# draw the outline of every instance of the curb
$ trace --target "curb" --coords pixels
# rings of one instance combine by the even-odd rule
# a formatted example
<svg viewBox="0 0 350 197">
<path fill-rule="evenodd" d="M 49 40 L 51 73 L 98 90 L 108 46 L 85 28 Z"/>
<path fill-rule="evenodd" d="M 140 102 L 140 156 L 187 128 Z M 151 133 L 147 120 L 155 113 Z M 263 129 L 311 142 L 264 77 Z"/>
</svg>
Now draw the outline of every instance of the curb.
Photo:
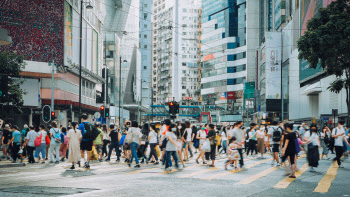
<svg viewBox="0 0 350 197">
<path fill-rule="evenodd" d="M 17 167 L 23 167 L 27 165 L 24 163 L 10 163 L 8 164 L 0 164 L 0 168 Z"/>
</svg>

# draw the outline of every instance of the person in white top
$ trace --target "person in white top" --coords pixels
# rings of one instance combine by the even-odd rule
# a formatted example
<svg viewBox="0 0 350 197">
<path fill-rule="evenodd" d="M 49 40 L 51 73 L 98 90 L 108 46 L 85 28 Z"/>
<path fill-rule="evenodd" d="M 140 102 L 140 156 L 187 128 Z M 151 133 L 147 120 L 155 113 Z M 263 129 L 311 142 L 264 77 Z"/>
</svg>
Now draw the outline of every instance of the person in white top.
<svg viewBox="0 0 350 197">
<path fill-rule="evenodd" d="M 158 143 L 158 134 L 156 130 L 156 128 L 154 124 L 151 124 L 150 126 L 150 130 L 148 138 L 150 146 L 150 153 L 148 159 L 148 163 L 149 161 L 152 157 L 153 156 L 155 158 L 156 162 L 154 163 L 155 165 L 159 164 L 159 162 L 157 154 L 155 149 L 158 144 L 157 141 Z"/>
<path fill-rule="evenodd" d="M 104 124 L 102 126 L 103 137 L 103 141 L 102 146 L 103 144 L 102 151 L 102 157 L 103 155 L 108 156 L 107 147 L 108 144 L 110 144 L 110 135 L 109 137 L 110 132 L 108 131 L 107 126 L 108 125 Z"/>
<path fill-rule="evenodd" d="M 204 156 L 205 152 L 202 149 L 202 147 L 206 139 L 206 133 L 205 129 L 207 129 L 203 126 L 197 133 L 197 139 L 201 140 L 200 141 L 199 150 L 201 151 L 199 155 L 196 160 L 196 161 L 199 165 L 199 163 L 198 159 L 201 157 L 202 157 L 203 164 L 208 164 L 205 161 Z"/>
<path fill-rule="evenodd" d="M 348 143 L 345 135 L 345 131 L 343 125 L 344 125 L 344 121 L 339 121 L 338 123 L 338 127 L 337 127 L 333 129 L 331 137 L 336 139 L 335 140 L 334 146 L 336 153 L 336 158 L 333 160 L 336 160 L 338 164 L 339 168 L 343 168 L 343 166 L 341 164 L 340 158 L 342 157 L 344 149 L 343 151 L 343 149 L 344 141 L 349 147 L 349 143 Z"/>
<path fill-rule="evenodd" d="M 184 143 L 183 147 L 184 151 L 183 152 L 184 156 L 184 160 L 188 161 L 189 159 L 189 149 L 191 153 L 192 156 L 192 154 L 191 150 L 189 146 L 191 141 L 192 131 L 190 122 L 186 121 L 184 125 L 185 125 L 186 129 L 185 127 L 185 132 L 184 136 L 186 136 L 186 139 L 183 139 Z"/>
<path fill-rule="evenodd" d="M 315 167 L 316 167 L 320 164 L 318 162 L 320 157 L 319 156 L 320 141 L 320 135 L 318 134 L 317 127 L 315 124 L 311 124 L 310 129 L 310 131 L 307 131 L 304 136 L 304 141 L 307 142 L 308 146 L 307 157 L 310 168 L 310 172 L 315 172 L 314 166 Z"/>
<path fill-rule="evenodd" d="M 40 159 L 39 155 L 41 152 L 42 164 L 45 164 L 45 156 L 46 144 L 46 140 L 47 132 L 45 131 L 45 127 L 44 125 L 40 125 L 40 128 L 39 126 L 40 131 L 38 133 L 38 137 L 42 136 L 41 137 L 41 144 L 38 148 L 37 146 L 35 152 L 34 156 L 37 163 L 38 161 L 39 163 Z"/>
<path fill-rule="evenodd" d="M 331 133 L 331 132 L 328 126 L 323 126 L 325 127 L 321 130 L 320 134 L 321 138 L 321 146 L 323 150 L 322 149 L 321 159 L 326 159 L 329 160 L 330 158 L 328 156 L 329 150 L 327 144 L 328 146 L 329 140 L 329 136 Z M 325 155 L 325 158 L 324 157 Z"/>
<path fill-rule="evenodd" d="M 227 156 L 227 131 L 225 130 L 223 130 L 221 134 L 221 144 L 222 148 L 220 152 L 218 153 L 220 154 L 224 151 Z"/>
</svg>

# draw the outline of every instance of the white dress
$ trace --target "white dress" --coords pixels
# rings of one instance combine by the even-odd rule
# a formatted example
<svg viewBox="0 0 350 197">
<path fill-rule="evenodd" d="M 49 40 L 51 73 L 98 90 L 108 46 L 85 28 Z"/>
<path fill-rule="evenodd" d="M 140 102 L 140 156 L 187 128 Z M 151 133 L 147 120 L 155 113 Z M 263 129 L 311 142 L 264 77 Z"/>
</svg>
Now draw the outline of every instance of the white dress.
<svg viewBox="0 0 350 197">
<path fill-rule="evenodd" d="M 82 138 L 82 136 L 81 131 L 77 129 L 77 130 L 70 129 L 67 136 L 70 140 L 69 141 L 69 151 L 68 162 L 76 162 L 80 161 L 81 157 L 80 148 L 80 138 Z"/>
</svg>

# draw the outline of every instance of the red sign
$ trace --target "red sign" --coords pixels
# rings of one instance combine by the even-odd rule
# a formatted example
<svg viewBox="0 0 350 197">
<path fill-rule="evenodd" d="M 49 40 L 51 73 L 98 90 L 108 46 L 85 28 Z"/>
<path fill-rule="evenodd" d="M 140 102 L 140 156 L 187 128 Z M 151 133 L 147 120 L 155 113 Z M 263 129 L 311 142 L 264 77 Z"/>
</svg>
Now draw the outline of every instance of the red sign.
<svg viewBox="0 0 350 197">
<path fill-rule="evenodd" d="M 203 57 L 203 61 L 207 61 L 213 59 L 214 59 L 214 54 L 211 54 L 207 55 Z"/>
<path fill-rule="evenodd" d="M 227 92 L 227 99 L 230 100 L 234 100 L 235 98 L 235 92 Z"/>
</svg>

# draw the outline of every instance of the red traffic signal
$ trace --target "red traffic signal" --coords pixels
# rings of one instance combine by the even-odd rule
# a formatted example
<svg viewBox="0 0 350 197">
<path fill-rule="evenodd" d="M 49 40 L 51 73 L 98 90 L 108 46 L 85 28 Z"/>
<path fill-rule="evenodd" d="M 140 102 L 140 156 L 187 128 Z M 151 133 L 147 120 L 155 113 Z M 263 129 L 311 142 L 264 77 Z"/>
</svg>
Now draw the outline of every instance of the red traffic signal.
<svg viewBox="0 0 350 197">
<path fill-rule="evenodd" d="M 170 102 L 169 105 L 172 106 L 175 104 L 172 102 Z"/>
<path fill-rule="evenodd" d="M 101 106 L 100 109 L 103 110 L 106 108 L 103 106 Z"/>
<path fill-rule="evenodd" d="M 51 116 L 54 117 L 55 116 L 55 112 L 51 112 Z"/>
</svg>

